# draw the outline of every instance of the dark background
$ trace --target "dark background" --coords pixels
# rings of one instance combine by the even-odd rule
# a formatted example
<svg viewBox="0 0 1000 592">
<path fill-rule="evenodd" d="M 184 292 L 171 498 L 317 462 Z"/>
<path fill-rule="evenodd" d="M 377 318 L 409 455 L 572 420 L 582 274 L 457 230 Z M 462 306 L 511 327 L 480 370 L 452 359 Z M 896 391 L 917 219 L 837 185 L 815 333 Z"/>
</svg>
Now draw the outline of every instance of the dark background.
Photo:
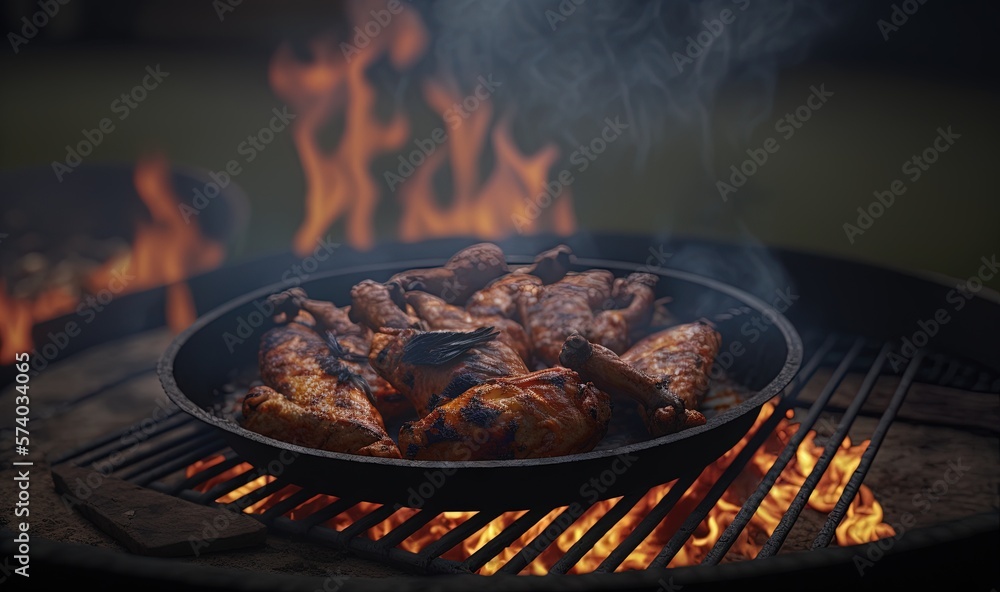
<svg viewBox="0 0 1000 592">
<path fill-rule="evenodd" d="M 886 42 L 875 22 L 889 18 L 894 2 L 853 0 L 837 8 L 837 24 L 816 39 L 805 58 L 778 71 L 771 115 L 745 140 L 732 141 L 729 128 L 744 125 L 736 106 L 739 87 L 722 92 L 711 116 L 714 151 L 706 164 L 699 136 L 679 134 L 655 146 L 644 161 L 637 163 L 630 145 L 614 146 L 616 157 L 598 160 L 573 187 L 580 229 L 682 235 L 760 242 L 962 278 L 976 274 L 981 256 L 992 256 L 1000 245 L 1000 205 L 995 174 L 1000 130 L 995 3 L 928 0 Z M 267 65 L 279 42 L 302 39 L 341 21 L 339 2 L 265 2 L 245 0 L 220 21 L 211 2 L 161 0 L 144 2 L 71 0 L 15 55 L 8 42 L 0 52 L 3 83 L 0 89 L 0 170 L 49 165 L 65 156 L 65 145 L 79 141 L 81 127 L 92 128 L 109 113 L 109 102 L 139 82 L 146 66 L 158 64 L 171 75 L 89 156 L 86 163 L 133 162 L 139 154 L 161 149 L 173 163 L 219 171 L 236 153 L 236 145 L 267 122 L 271 108 L 283 104 L 267 86 Z M 304 178 L 289 133 L 282 134 L 237 178 L 252 207 L 248 228 L 229 248 L 230 263 L 286 249 L 303 215 Z M 811 86 L 823 84 L 836 94 L 728 203 L 722 204 L 714 180 L 773 134 L 773 122 L 805 101 Z M 851 245 L 842 224 L 856 221 L 858 209 L 901 175 L 900 164 L 932 143 L 938 127 L 950 126 L 963 137 L 879 219 Z M 0 18 L 2 32 L 21 32 L 21 18 L 40 10 L 34 1 L 5 2 Z M 393 239 L 396 219 L 391 196 L 384 195 L 378 213 L 379 238 Z M 539 10 L 559 4 L 539 2 Z"/>
</svg>

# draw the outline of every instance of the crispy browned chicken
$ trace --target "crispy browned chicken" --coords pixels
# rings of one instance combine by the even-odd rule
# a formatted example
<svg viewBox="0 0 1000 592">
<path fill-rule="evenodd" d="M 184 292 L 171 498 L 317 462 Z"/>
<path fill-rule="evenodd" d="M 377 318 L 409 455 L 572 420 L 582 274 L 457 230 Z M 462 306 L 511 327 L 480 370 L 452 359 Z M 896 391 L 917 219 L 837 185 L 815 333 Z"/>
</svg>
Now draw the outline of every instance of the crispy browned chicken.
<svg viewBox="0 0 1000 592">
<path fill-rule="evenodd" d="M 352 303 L 349 314 L 350 320 L 365 326 L 373 331 L 377 331 L 383 327 L 394 328 L 421 328 L 420 320 L 407 312 L 403 289 L 396 283 L 384 284 L 369 280 L 364 280 L 351 288 Z"/>
<path fill-rule="evenodd" d="M 298 323 L 293 322 L 270 329 L 263 337 L 258 357 L 263 385 L 252 388 L 243 400 L 243 427 L 270 437 L 306 447 L 359 455 L 399 458 L 398 448 L 386 432 L 383 421 L 373 404 L 374 400 L 363 378 L 351 370 L 342 358 L 332 352 L 326 340 L 313 330 Z"/>
<path fill-rule="evenodd" d="M 366 327 L 352 322 L 349 317 L 350 307 L 339 308 L 331 302 L 310 299 L 302 288 L 293 288 L 269 298 L 277 314 L 288 320 L 294 320 L 312 327 L 326 340 L 331 349 L 349 369 L 362 377 L 368 384 L 376 402 L 376 407 L 384 419 L 404 416 L 412 410 L 409 402 L 372 368 L 367 359 L 371 347 L 372 331 Z"/>
<path fill-rule="evenodd" d="M 711 366 L 721 342 L 721 337 L 714 329 L 702 323 L 692 323 L 665 330 L 650 336 L 636 344 L 621 358 L 605 347 L 588 342 L 582 335 L 573 335 L 565 342 L 560 358 L 562 364 L 579 372 L 584 379 L 592 381 L 599 388 L 613 395 L 632 398 L 639 403 L 648 431 L 656 437 L 706 423 L 705 416 L 697 409 L 708 388 Z"/>
<path fill-rule="evenodd" d="M 435 295 L 450 303 L 464 304 L 470 295 L 494 279 L 508 273 L 508 268 L 503 251 L 495 244 L 481 243 L 463 249 L 450 258 L 442 267 L 404 271 L 393 276 L 387 283 L 400 285 L 405 291 L 418 290 Z"/>
<path fill-rule="evenodd" d="M 523 323 L 523 313 L 526 307 L 535 301 L 542 286 L 558 281 L 568 272 L 572 256 L 571 249 L 563 244 L 537 255 L 532 265 L 516 269 L 509 274 L 499 278 L 486 287 L 471 295 L 466 309 L 472 314 L 479 317 L 501 317 L 515 320 Z"/>
<path fill-rule="evenodd" d="M 527 306 L 525 324 L 531 340 L 535 359 L 548 366 L 557 366 L 562 345 L 569 336 L 575 334 L 590 336 L 594 318 L 594 310 L 610 299 L 614 278 L 610 271 L 602 270 L 589 270 L 584 272 L 567 274 L 563 279 L 542 288 L 536 300 Z"/>
<path fill-rule="evenodd" d="M 438 331 L 429 332 L 410 329 L 386 329 L 374 334 L 369 359 L 371 366 L 411 403 L 416 410 L 418 417 L 422 417 L 438 406 L 460 395 L 469 389 L 489 379 L 528 373 L 527 368 L 519 355 L 503 342 L 496 339 L 497 333 L 493 328 L 487 327 L 470 332 Z"/>
<path fill-rule="evenodd" d="M 493 379 L 467 390 L 459 396 L 439 406 L 419 420 L 404 424 L 399 435 L 400 447 L 406 458 L 425 460 L 472 460 L 537 458 L 591 451 L 605 434 L 611 413 L 609 397 L 590 384 L 582 381 L 577 373 L 566 368 L 556 367 L 518 376 Z"/>
<path fill-rule="evenodd" d="M 406 302 L 411 305 L 417 315 L 424 323 L 429 330 L 469 331 L 483 327 L 491 326 L 499 330 L 498 340 L 508 345 L 526 362 L 530 360 L 531 346 L 524 328 L 516 321 L 498 316 L 475 316 L 462 307 L 449 304 L 436 296 L 420 291 L 413 291 L 406 294 Z"/>
</svg>

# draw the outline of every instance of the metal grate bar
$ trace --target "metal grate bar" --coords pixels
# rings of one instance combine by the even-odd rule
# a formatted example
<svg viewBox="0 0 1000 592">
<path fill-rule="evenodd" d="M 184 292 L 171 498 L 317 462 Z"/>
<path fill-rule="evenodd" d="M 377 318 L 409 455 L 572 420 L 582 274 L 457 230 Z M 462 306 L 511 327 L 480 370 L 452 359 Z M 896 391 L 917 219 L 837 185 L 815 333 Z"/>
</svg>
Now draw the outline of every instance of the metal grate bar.
<svg viewBox="0 0 1000 592">
<path fill-rule="evenodd" d="M 282 516 L 300 505 L 315 495 L 312 491 L 301 489 L 269 508 L 262 514 L 257 517 L 266 524 L 271 524 L 275 518 Z"/>
<path fill-rule="evenodd" d="M 278 479 L 276 479 L 240 497 L 224 504 L 227 507 L 237 507 L 240 511 L 280 491 L 291 484 L 284 482 Z"/>
<path fill-rule="evenodd" d="M 324 523 L 329 520 L 339 515 L 357 504 L 359 501 L 346 498 L 339 498 L 323 508 L 301 520 L 296 522 L 300 525 L 302 532 L 305 532 Z"/>
<path fill-rule="evenodd" d="M 575 517 L 570 514 L 573 504 L 564 508 L 562 512 L 540 533 L 526 545 L 496 573 L 517 574 L 522 570 L 564 533 L 566 529 L 585 513 L 588 508 Z M 565 515 L 568 520 L 561 520 Z"/>
<path fill-rule="evenodd" d="M 54 465 L 61 464 L 71 460 L 79 466 L 84 466 L 92 463 L 97 460 L 102 459 L 117 451 L 123 451 L 128 447 L 122 444 L 121 440 L 130 435 L 133 431 L 131 427 L 125 430 L 109 434 L 99 439 L 73 449 L 54 457 L 50 464 Z M 147 440 L 167 431 L 175 429 L 194 420 L 192 416 L 174 411 L 167 418 L 156 424 L 146 436 Z M 111 449 L 103 452 L 98 451 L 117 441 L 118 445 Z"/>
<path fill-rule="evenodd" d="M 595 569 L 595 573 L 606 573 L 614 571 L 653 531 L 665 518 L 683 495 L 692 485 L 701 471 L 685 474 L 678 479 L 670 489 L 617 548 L 612 551 L 604 561 Z"/>
<path fill-rule="evenodd" d="M 82 402 L 143 376 L 155 373 L 156 367 L 151 367 L 138 370 L 134 370 L 125 375 L 115 379 L 111 382 L 102 385 L 83 394 L 57 404 L 39 409 L 37 414 L 35 414 L 35 419 L 49 419 L 65 413 Z"/>
<path fill-rule="evenodd" d="M 186 454 L 194 451 L 213 441 L 217 441 L 218 436 L 211 432 L 200 432 L 191 434 L 180 434 L 177 438 L 172 438 L 170 446 L 159 446 L 152 448 L 121 464 L 115 471 L 115 475 L 122 479 L 129 480 L 147 471 L 154 469 L 167 459 L 172 458 L 179 454 Z"/>
<path fill-rule="evenodd" d="M 222 440 L 217 438 L 211 440 L 199 448 L 172 461 L 157 466 L 129 479 L 140 486 L 149 486 L 149 484 L 175 472 L 183 469 L 198 460 L 223 448 L 225 444 Z"/>
<path fill-rule="evenodd" d="M 463 562 L 462 567 L 471 572 L 476 572 L 546 516 L 551 510 L 536 509 L 530 510 L 520 517 L 503 531 L 484 545 Z"/>
<path fill-rule="evenodd" d="M 677 480 L 670 490 L 624 540 L 598 567 L 595 572 L 606 573 L 614 571 L 662 521 L 680 498 L 691 486 L 701 470 L 683 476 Z M 798 393 L 798 389 L 805 385 L 818 369 L 837 341 L 836 336 L 828 336 L 786 389 L 789 394 L 787 399 L 790 403 Z"/>
<path fill-rule="evenodd" d="M 550 568 L 549 573 L 564 574 L 575 565 L 585 554 L 591 550 L 604 535 L 628 513 L 648 492 L 637 492 L 623 497 L 607 512 Z"/>
<path fill-rule="evenodd" d="M 200 471 L 171 488 L 166 491 L 174 496 L 185 490 L 189 489 L 193 489 L 199 485 L 235 467 L 245 461 L 237 456 L 235 452 L 230 449 L 224 454 L 224 460 L 204 470 Z"/>
<path fill-rule="evenodd" d="M 227 493 L 231 492 L 257 478 L 263 474 L 250 468 L 244 472 L 216 485 L 199 495 L 195 495 L 193 500 L 204 505 L 210 504 L 220 497 Z"/>
<path fill-rule="evenodd" d="M 812 549 L 827 547 L 835 534 L 836 529 L 846 513 L 847 509 L 856 495 L 882 443 L 900 408 L 920 366 L 924 355 L 924 351 L 918 351 L 907 367 L 899 384 L 884 414 L 877 425 L 873 433 L 869 444 L 862 456 L 859 466 L 852 475 L 834 509 L 829 514 L 827 519 L 813 543 Z"/>
<path fill-rule="evenodd" d="M 382 506 L 370 512 L 364 516 L 356 520 L 349 526 L 341 531 L 346 537 L 351 538 L 358 536 L 372 527 L 382 522 L 398 511 L 398 508 L 390 505 L 382 505 Z"/>
<path fill-rule="evenodd" d="M 500 515 L 500 511 L 481 511 L 424 548 L 418 555 L 418 560 L 422 566 L 427 565 L 431 560 L 435 559 L 475 533 Z"/>
<path fill-rule="evenodd" d="M 785 401 L 755 434 L 706 495 L 659 554 L 650 563 L 649 568 L 664 568 L 681 548 L 736 478 L 783 417 Z M 864 347 L 864 339 L 858 338 L 832 374 L 821 394 L 814 403 L 799 429 L 791 438 L 764 478 L 761 485 L 742 507 L 737 517 L 743 514 L 753 514 L 797 449 L 809 430 L 818 418 L 834 392 L 849 370 Z M 738 533 L 727 528 L 718 541 L 723 541 L 725 536 L 735 537 Z M 731 540 L 724 543 L 731 545 Z"/>
<path fill-rule="evenodd" d="M 440 514 L 430 511 L 424 511 L 422 510 L 412 516 L 394 529 L 378 540 L 379 543 L 389 547 L 396 547 L 414 533 Z"/>
<path fill-rule="evenodd" d="M 843 416 L 835 432 L 829 439 L 820 457 L 776 527 L 757 555 L 758 558 L 772 556 L 779 550 L 830 463 L 839 450 L 850 429 L 880 376 L 890 350 L 890 343 L 885 343 L 860 387 L 859 391 Z"/>
</svg>

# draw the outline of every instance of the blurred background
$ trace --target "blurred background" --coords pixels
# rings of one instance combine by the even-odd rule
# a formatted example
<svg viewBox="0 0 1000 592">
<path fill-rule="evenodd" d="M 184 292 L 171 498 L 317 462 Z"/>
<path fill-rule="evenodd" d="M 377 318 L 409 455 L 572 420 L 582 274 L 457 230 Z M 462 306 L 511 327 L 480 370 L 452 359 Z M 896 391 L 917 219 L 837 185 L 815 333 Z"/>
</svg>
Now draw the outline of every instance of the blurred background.
<svg viewBox="0 0 1000 592">
<path fill-rule="evenodd" d="M 616 232 L 664 237 L 695 237 L 794 249 L 966 279 L 1000 248 L 1000 209 L 994 173 L 999 131 L 995 3 L 933 0 L 825 2 L 742 0 L 700 2 L 518 1 L 158 1 L 18 0 L 5 2 L 0 17 L 8 45 L 0 54 L 5 81 L 0 92 L 0 243 L 3 358 L 22 345 L 14 337 L 33 321 L 97 308 L 101 294 L 176 284 L 185 277 L 281 252 L 306 257 L 333 242 L 362 252 L 382 243 L 459 236 L 498 239 L 518 234 Z M 193 311 L 178 310 L 180 327 Z M 1000 288 L 1000 274 L 985 283 Z"/>
</svg>

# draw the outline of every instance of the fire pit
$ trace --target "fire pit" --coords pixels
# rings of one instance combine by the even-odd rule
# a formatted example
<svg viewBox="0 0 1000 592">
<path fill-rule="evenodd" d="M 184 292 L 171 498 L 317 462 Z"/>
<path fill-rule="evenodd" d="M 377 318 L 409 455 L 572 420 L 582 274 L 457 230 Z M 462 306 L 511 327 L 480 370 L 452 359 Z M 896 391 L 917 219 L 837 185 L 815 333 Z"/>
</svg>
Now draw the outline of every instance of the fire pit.
<svg viewBox="0 0 1000 592">
<path fill-rule="evenodd" d="M 954 341 L 955 334 L 996 312 L 997 303 L 978 297 L 969 302 L 968 317 L 958 317 L 932 349 L 918 353 L 897 371 L 891 361 L 903 349 L 892 335 L 896 321 L 887 313 L 878 324 L 837 311 L 827 280 L 863 276 L 875 288 L 933 302 L 946 287 L 885 271 L 797 253 L 778 253 L 794 281 L 799 301 L 788 312 L 802 334 L 805 349 L 802 368 L 778 399 L 764 407 L 744 438 L 716 461 L 661 485 L 636 487 L 610 499 L 458 513 L 435 507 L 409 508 L 373 502 L 345 493 L 337 497 L 297 486 L 287 470 L 276 464 L 273 476 L 249 465 L 218 433 L 159 398 L 151 369 L 116 386 L 115 381 L 71 399 L 47 421 L 54 465 L 76 464 L 98 473 L 114 457 L 111 476 L 204 505 L 219 506 L 255 517 L 269 528 L 268 549 L 313 557 L 328 545 L 351 552 L 357 559 L 308 561 L 299 571 L 321 578 L 294 578 L 295 585 L 315 586 L 328 577 L 379 573 L 371 562 L 413 572 L 496 574 L 483 585 L 504 574 L 588 574 L 594 586 L 661 586 L 660 580 L 686 586 L 738 578 L 781 579 L 791 571 L 814 570 L 849 585 L 878 585 L 932 552 L 942 564 L 940 570 L 929 568 L 924 577 L 944 577 L 957 565 L 988 582 L 977 563 L 996 548 L 996 516 L 989 509 L 998 466 L 982 455 L 996 443 L 996 430 L 971 416 L 996 412 L 994 394 L 1000 390 L 1000 373 L 975 359 L 992 356 L 995 345 Z M 256 561 L 267 578 L 269 560 L 252 550 L 203 554 L 190 562 L 162 564 L 134 558 L 113 571 L 126 579 L 141 565 L 155 579 L 200 577 L 199 565 L 234 566 Z M 138 413 L 118 418 L 126 432 L 73 426 L 75 414 L 107 406 L 98 400 L 121 400 L 125 393 Z M 646 252 L 647 239 L 589 238 L 571 243 L 578 252 L 626 258 L 628 252 Z M 53 569 L 77 570 L 92 559 L 93 549 L 59 546 L 41 560 Z M 167 346 L 164 337 L 151 334 L 122 344 L 136 353 L 145 348 L 147 365 Z M 938 439 L 940 451 L 928 450 L 917 463 L 906 459 L 912 442 Z M 65 541 L 65 526 L 39 525 L 38 537 Z M 927 408 L 945 395 L 957 411 L 928 415 Z M 730 258 L 741 249 L 702 243 L 696 247 Z M 949 472 L 949 462 L 979 465 L 981 471 Z M 454 240 L 418 247 L 447 253 Z M 129 359 L 108 349 L 94 353 L 99 358 Z M 68 445 L 89 430 L 91 441 L 81 446 Z M 194 543 L 225 532 L 195 532 Z M 833 331 L 823 319 L 837 315 L 840 331 Z M 66 516 L 66 509 L 52 505 L 53 517 Z M 973 358 L 958 352 L 979 346 Z M 388 256 L 388 250 L 375 249 L 371 257 Z"/>
</svg>

